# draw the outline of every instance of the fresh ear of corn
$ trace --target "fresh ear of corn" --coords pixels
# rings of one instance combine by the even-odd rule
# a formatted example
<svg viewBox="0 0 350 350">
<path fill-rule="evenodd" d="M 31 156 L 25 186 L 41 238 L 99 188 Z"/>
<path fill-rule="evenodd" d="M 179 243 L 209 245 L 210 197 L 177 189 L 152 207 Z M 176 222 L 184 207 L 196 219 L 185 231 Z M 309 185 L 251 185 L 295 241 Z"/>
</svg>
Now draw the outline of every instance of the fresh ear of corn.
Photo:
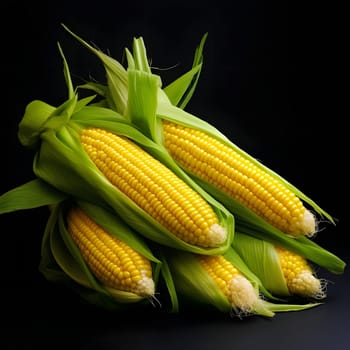
<svg viewBox="0 0 350 350">
<path fill-rule="evenodd" d="M 293 252 L 267 242 L 248 235 L 236 232 L 235 239 L 233 243 L 234 248 L 240 255 L 251 271 L 257 275 L 267 289 L 273 294 L 279 296 L 297 296 L 306 298 L 323 299 L 326 297 L 326 281 L 317 277 L 315 272 L 309 262 L 303 257 Z"/>
<path fill-rule="evenodd" d="M 275 249 L 277 253 L 279 262 L 288 288 L 291 294 L 297 295 L 303 297 L 307 297 L 317 299 L 323 299 L 327 296 L 326 291 L 327 282 L 323 279 L 319 279 L 316 275 L 316 273 L 310 264 L 302 257 L 281 247 L 275 246 Z"/>
<path fill-rule="evenodd" d="M 213 256 L 213 260 L 208 261 L 201 255 L 172 251 L 165 254 L 174 282 L 175 288 L 182 303 L 186 303 L 183 299 L 187 299 L 193 305 L 212 306 L 222 312 L 230 313 L 235 312 L 240 316 L 260 312 L 266 316 L 272 317 L 274 314 L 261 307 L 258 292 L 248 280 L 221 256 Z M 219 277 L 220 273 L 227 276 L 226 280 Z M 219 265 L 223 262 L 229 269 L 224 268 Z M 216 261 L 217 269 L 214 266 Z M 209 269 L 212 264 L 212 270 Z"/>
<path fill-rule="evenodd" d="M 147 299 L 153 304 L 155 283 L 157 283 L 161 264 L 160 260 L 155 257 L 141 237 L 133 231 L 116 214 L 95 205 L 83 201 L 79 201 L 73 205 L 85 214 L 78 217 L 72 215 L 73 221 L 77 223 L 75 233 L 79 227 L 85 227 L 82 233 L 89 233 L 92 240 L 91 247 L 81 251 L 76 245 L 69 232 L 69 226 L 66 221 L 68 208 L 72 203 L 68 201 L 68 196 L 40 179 L 35 179 L 7 192 L 0 197 L 0 214 L 43 207 L 49 208 L 49 217 L 42 240 L 41 257 L 39 269 L 48 280 L 58 283 L 63 283 L 75 290 L 85 299 L 91 303 L 108 308 L 119 308 L 123 304 L 138 304 Z M 85 259 L 87 250 L 91 248 L 91 252 L 97 253 L 95 263 L 103 265 L 103 248 L 97 254 L 98 246 L 93 232 L 99 232 L 101 237 L 97 239 L 103 247 L 101 240 L 103 236 L 108 240 L 119 242 L 124 250 L 122 259 L 129 260 L 131 265 L 138 260 L 143 261 L 145 268 L 145 276 L 135 286 L 140 288 L 129 289 L 121 285 L 120 289 L 116 289 L 117 284 L 109 285 L 102 269 L 96 271 L 101 271 L 100 277 L 103 284 L 94 273 L 96 264 L 92 264 L 89 268 L 90 261 Z M 116 254 L 111 250 L 106 256 L 117 259 Z M 130 273 L 133 280 L 137 278 L 136 271 Z M 127 251 L 131 252 L 130 259 L 127 255 Z M 124 271 L 126 277 L 128 272 Z"/>
<path fill-rule="evenodd" d="M 80 100 L 73 91 L 67 64 L 64 59 L 65 74 L 69 91 L 69 99 L 56 109 L 41 101 L 34 101 L 27 106 L 26 112 L 19 126 L 19 138 L 24 146 L 38 147 L 34 162 L 34 171 L 37 176 L 62 191 L 84 200 L 104 206 L 109 205 L 134 229 L 153 241 L 176 248 L 207 254 L 216 254 L 225 250 L 232 243 L 234 228 L 233 216 L 224 206 L 207 193 L 186 174 L 163 149 L 141 133 L 122 117 L 110 109 L 86 105 L 92 102 L 93 96 Z M 157 88 L 152 77 L 148 80 L 153 87 Z"/>
<path fill-rule="evenodd" d="M 138 147 L 128 139 L 98 128 L 89 128 L 81 131 L 81 141 L 84 148 L 93 161 L 110 182 L 118 188 L 155 219 L 182 240 L 190 244 L 210 248 L 219 246 L 226 241 L 226 232 L 219 224 L 218 219 L 210 205 L 200 197 L 200 195 L 189 187 L 179 178 L 160 162 L 155 160 L 149 154 Z"/>
<path fill-rule="evenodd" d="M 126 304 L 133 304 L 148 300 L 152 303 L 159 274 L 161 262 L 152 254 L 145 241 L 113 213 L 90 203 L 80 201 L 76 203 L 62 203 L 53 207 L 42 242 L 42 257 L 40 267 L 41 272 L 50 280 L 54 281 L 63 280 L 72 288 L 77 290 L 81 296 L 91 302 L 106 307 L 116 307 Z"/>
<path fill-rule="evenodd" d="M 267 301 L 260 296 L 259 289 L 262 285 L 260 280 L 253 274 L 234 250 L 231 247 L 224 255 L 214 256 L 207 256 L 177 251 L 168 251 L 164 254 L 172 275 L 179 300 L 184 304 L 188 303 L 192 306 L 210 306 L 227 313 L 241 317 L 252 315 L 258 315 L 268 317 L 273 317 L 276 312 L 280 312 L 304 310 L 319 305 L 319 303 L 297 304 L 285 304 Z"/>
<path fill-rule="evenodd" d="M 241 153 L 217 139 L 203 131 L 168 121 L 163 121 L 163 130 L 164 144 L 174 159 L 185 169 L 194 176 L 216 188 L 232 199 L 247 207 L 266 221 L 283 232 L 295 236 L 305 235 L 312 236 L 316 231 L 316 223 L 313 214 L 305 208 L 300 199 L 283 183 L 254 163 Z M 225 204 L 229 205 L 230 201 L 226 199 Z M 235 214 L 240 211 L 232 210 Z"/>
<path fill-rule="evenodd" d="M 184 108 L 192 93 L 202 66 L 202 52 L 204 39 L 196 52 L 193 69 L 163 90 L 159 87 L 155 93 L 154 86 L 143 82 L 150 80 L 151 70 L 148 65 L 146 53 L 142 38 L 134 39 L 134 56 L 127 50 L 128 70 L 123 70 L 118 63 L 118 69 L 113 69 L 111 62 L 112 58 L 92 47 L 65 27 L 75 37 L 85 46 L 100 58 L 106 67 L 108 86 L 92 83 L 86 84 L 82 87 L 90 89 L 101 95 L 107 102 L 114 99 L 114 105 L 118 105 L 120 109 L 125 111 L 125 118 L 135 124 L 147 135 L 156 141 L 158 145 L 163 146 L 164 126 L 166 124 L 188 129 L 201 135 L 196 139 L 201 142 L 201 136 L 209 137 L 232 152 L 242 161 L 240 167 L 248 169 L 247 165 L 251 166 L 252 172 L 237 176 L 242 177 L 247 185 L 236 193 L 242 192 L 241 196 L 247 203 L 243 204 L 219 188 L 217 184 L 212 184 L 203 178 L 194 174 L 188 169 L 188 173 L 205 189 L 231 210 L 235 217 L 235 226 L 238 230 L 279 245 L 287 249 L 291 248 L 317 264 L 335 273 L 342 273 L 346 264 L 338 257 L 313 242 L 299 232 L 299 237 L 295 240 L 286 225 L 289 221 L 295 230 L 299 224 L 292 224 L 298 216 L 310 230 L 303 230 L 306 235 L 315 226 L 314 215 L 304 207 L 302 201 L 308 204 L 313 211 L 333 222 L 333 218 L 299 190 L 271 170 L 267 168 L 235 145 L 214 127 L 203 120 L 173 105 L 170 100 Z M 219 178 L 226 178 L 224 167 L 218 171 L 207 171 L 210 167 L 208 162 L 204 162 L 199 168 L 210 174 L 214 180 L 224 184 L 226 180 L 220 182 Z M 248 207 L 248 203 L 252 202 L 260 212 L 266 212 L 268 217 L 274 220 L 279 229 L 267 221 Z M 254 189 L 259 178 L 265 176 L 267 185 L 259 188 L 260 195 L 253 196 L 248 188 Z M 196 163 L 192 156 L 202 158 L 201 153 L 194 151 L 194 146 L 191 150 L 193 156 L 188 154 L 188 150 L 179 152 L 188 155 L 187 164 L 191 165 Z M 280 210 L 286 213 L 289 218 L 285 220 L 275 213 Z M 219 158 L 228 158 L 224 151 L 218 151 L 214 145 L 213 149 L 219 153 Z M 256 200 L 261 195 L 270 197 L 268 206 L 263 199 Z M 286 206 L 278 202 L 274 196 L 285 202 Z M 277 211 L 273 214 L 267 206 Z M 206 151 L 202 153 L 204 158 L 208 156 Z M 125 100 L 127 105 L 119 106 Z M 123 89 L 129 93 L 120 93 Z M 289 231 L 288 235 L 282 230 Z M 118 93 L 114 87 L 118 86 Z M 113 104 L 108 105 L 113 109 Z M 290 204 L 287 197 L 291 198 Z M 190 142 L 186 139 L 185 144 Z"/>
<path fill-rule="evenodd" d="M 158 102 L 157 116 L 164 122 L 154 125 L 161 129 L 153 132 L 154 136 L 162 132 L 163 144 L 176 161 L 203 186 L 227 206 L 234 213 L 236 218 L 256 224 L 256 222 L 266 223 L 266 227 L 272 226 L 280 231 L 295 237 L 303 235 L 312 236 L 317 232 L 317 225 L 313 213 L 304 206 L 302 200 L 309 204 L 315 212 L 319 213 L 334 223 L 333 218 L 292 185 L 232 143 L 220 132 L 204 121 L 170 104 L 164 97 Z M 135 59 L 138 59 L 138 54 L 145 51 L 142 40 L 134 40 Z"/>
<path fill-rule="evenodd" d="M 84 259 L 92 272 L 108 289 L 119 290 L 134 293 L 139 296 L 150 297 L 154 295 L 155 291 L 154 282 L 152 278 L 152 270 L 150 261 L 119 239 L 111 235 L 95 222 L 79 207 L 75 207 L 70 209 L 67 215 L 67 229 L 73 240 L 76 244 Z"/>
</svg>

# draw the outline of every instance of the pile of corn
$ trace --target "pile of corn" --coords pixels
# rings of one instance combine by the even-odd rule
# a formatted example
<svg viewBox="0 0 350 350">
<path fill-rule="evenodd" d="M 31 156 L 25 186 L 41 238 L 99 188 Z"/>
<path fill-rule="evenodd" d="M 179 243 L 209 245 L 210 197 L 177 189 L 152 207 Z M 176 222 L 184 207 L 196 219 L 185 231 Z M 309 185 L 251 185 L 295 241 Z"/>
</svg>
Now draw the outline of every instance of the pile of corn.
<svg viewBox="0 0 350 350">
<path fill-rule="evenodd" d="M 346 265 L 341 259 L 315 242 L 319 220 L 327 220 L 334 224 L 333 218 L 302 192 L 238 147 L 214 126 L 184 110 L 194 91 L 202 66 L 202 54 L 206 34 L 197 48 L 191 69 L 163 89 L 161 77 L 151 72 L 143 38 L 134 38 L 132 51 L 126 49 L 127 67 L 95 48 L 63 26 L 76 39 L 100 59 L 106 71 L 106 83 L 89 82 L 74 88 L 66 60 L 60 46 L 69 98 L 56 108 L 38 99 L 29 103 L 19 125 L 18 136 L 22 145 L 33 150 L 34 179 L 3 194 L 0 198 L 0 214 L 46 206 L 49 214 L 42 240 L 40 270 L 49 281 L 67 283 L 84 299 L 100 307 L 116 309 L 133 306 L 158 307 L 173 312 L 181 311 L 182 305 L 207 306 L 236 316 L 257 315 L 271 317 L 277 312 L 304 310 L 322 304 L 326 298 L 327 281 L 316 275 L 316 268 L 321 267 L 335 274 L 342 274 Z M 88 97 L 78 98 L 82 89 Z"/>
</svg>

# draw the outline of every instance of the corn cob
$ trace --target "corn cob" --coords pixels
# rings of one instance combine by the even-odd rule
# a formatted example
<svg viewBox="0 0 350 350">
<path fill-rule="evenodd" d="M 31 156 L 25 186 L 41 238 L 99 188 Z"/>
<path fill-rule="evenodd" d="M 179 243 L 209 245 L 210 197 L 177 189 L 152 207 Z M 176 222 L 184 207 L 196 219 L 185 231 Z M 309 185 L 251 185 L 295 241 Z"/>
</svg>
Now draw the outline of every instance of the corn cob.
<svg viewBox="0 0 350 350">
<path fill-rule="evenodd" d="M 110 209 L 71 197 L 67 197 L 62 201 L 50 206 L 50 213 L 42 240 L 41 249 L 40 271 L 50 282 L 63 283 L 69 287 L 87 302 L 111 310 L 119 310 L 130 305 L 135 307 L 153 305 L 156 300 L 155 291 L 158 282 L 161 262 L 150 249 L 146 241 L 133 230 L 114 212 Z M 45 197 L 46 193 L 39 193 Z"/>
<path fill-rule="evenodd" d="M 326 297 L 326 281 L 322 279 L 317 278 L 312 268 L 308 263 L 307 260 L 299 255 L 280 247 L 274 246 L 277 253 L 281 267 L 288 289 L 291 294 L 298 295 L 302 297 L 309 297 L 317 299 L 322 299 Z"/>
<path fill-rule="evenodd" d="M 174 159 L 192 174 L 215 186 L 248 207 L 280 230 L 294 236 L 305 235 L 312 236 L 316 231 L 316 222 L 313 214 L 303 206 L 302 202 L 297 196 L 281 183 L 247 159 L 225 144 L 201 131 L 163 120 L 163 128 L 164 144 Z"/>
<path fill-rule="evenodd" d="M 244 263 L 234 251 L 230 247 L 224 255 L 206 255 L 189 253 L 175 250 L 166 250 L 164 253 L 164 260 L 169 268 L 179 300 L 186 306 L 186 301 L 190 301 L 190 306 L 206 305 L 210 305 L 222 312 L 226 312 L 234 316 L 241 317 L 256 314 L 271 317 L 275 314 L 269 309 L 270 305 L 266 304 L 260 297 L 258 283 L 255 283 L 255 276 L 249 271 Z M 234 260 L 238 258 L 239 262 Z M 244 274 L 248 271 L 248 275 Z"/>
<path fill-rule="evenodd" d="M 152 269 L 150 261 L 126 244 L 117 238 L 111 235 L 98 225 L 80 208 L 76 207 L 71 209 L 67 216 L 67 227 L 70 234 L 74 241 L 77 245 L 83 257 L 92 271 L 101 282 L 106 286 L 110 288 L 134 293 L 141 296 L 152 296 L 155 291 L 154 282 L 152 278 Z"/>
<path fill-rule="evenodd" d="M 218 219 L 210 205 L 201 198 L 199 194 L 188 186 L 166 167 L 128 139 L 97 128 L 89 128 L 81 130 L 81 142 L 89 156 L 109 181 L 117 187 L 134 201 L 144 210 L 182 240 L 190 244 L 206 247 L 216 247 L 226 241 L 226 232 L 219 224 Z"/>
<path fill-rule="evenodd" d="M 213 279 L 219 288 L 225 295 L 237 314 L 246 315 L 254 313 L 254 310 L 259 302 L 259 297 L 250 281 L 237 270 L 237 268 L 223 256 L 202 256 L 198 255 L 197 258 L 200 263 Z"/>
<path fill-rule="evenodd" d="M 326 282 L 322 279 L 317 278 L 315 272 L 306 258 L 292 251 L 240 232 L 236 232 L 235 239 L 233 245 L 251 271 L 259 277 L 263 284 L 271 293 L 281 296 L 292 296 L 292 295 L 309 298 L 322 299 L 326 297 Z"/>
</svg>

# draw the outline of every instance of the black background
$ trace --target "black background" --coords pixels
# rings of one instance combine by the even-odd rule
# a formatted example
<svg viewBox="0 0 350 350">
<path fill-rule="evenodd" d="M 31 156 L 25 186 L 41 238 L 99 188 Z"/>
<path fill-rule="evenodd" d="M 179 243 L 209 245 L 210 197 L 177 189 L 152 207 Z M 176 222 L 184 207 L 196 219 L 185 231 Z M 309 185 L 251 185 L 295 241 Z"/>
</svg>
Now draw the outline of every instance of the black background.
<svg viewBox="0 0 350 350">
<path fill-rule="evenodd" d="M 249 1 L 216 2 L 210 3 L 179 1 L 172 3 L 156 1 L 132 2 L 106 1 L 14 2 L 2 4 L 1 38 L 2 118 L 2 160 L 1 193 L 32 179 L 32 153 L 21 146 L 17 138 L 17 127 L 27 104 L 36 98 L 56 106 L 65 101 L 67 95 L 57 43 L 61 43 L 76 85 L 90 76 L 103 81 L 104 73 L 98 60 L 70 36 L 59 24 L 64 23 L 76 33 L 122 61 L 124 47 L 130 48 L 133 36 L 143 36 L 153 66 L 164 68 L 175 67 L 161 72 L 164 85 L 190 68 L 194 51 L 204 33 L 209 32 L 204 51 L 204 65 L 199 84 L 187 110 L 214 124 L 237 144 L 298 187 L 337 219 L 336 227 L 322 223 L 316 241 L 349 262 L 349 251 L 347 247 L 347 176 L 346 164 L 348 160 L 345 95 L 346 87 L 345 51 L 347 41 L 343 39 L 346 26 L 344 19 L 345 10 L 329 3 L 312 3 Z M 350 344 L 349 305 L 349 273 L 337 277 L 318 268 L 319 275 L 329 280 L 327 301 L 318 308 L 302 312 L 278 314 L 271 320 L 258 317 L 239 320 L 215 313 L 184 311 L 178 315 L 169 315 L 157 311 L 110 314 L 87 306 L 69 291 L 47 282 L 38 271 L 41 237 L 47 216 L 45 208 L 1 215 L 2 250 L 1 259 L 2 306 L 4 313 L 2 331 L 8 340 L 4 348 L 38 348 L 46 343 L 49 348 L 110 349 L 163 348 L 214 349 L 268 347 L 274 349 L 348 349 Z"/>
</svg>

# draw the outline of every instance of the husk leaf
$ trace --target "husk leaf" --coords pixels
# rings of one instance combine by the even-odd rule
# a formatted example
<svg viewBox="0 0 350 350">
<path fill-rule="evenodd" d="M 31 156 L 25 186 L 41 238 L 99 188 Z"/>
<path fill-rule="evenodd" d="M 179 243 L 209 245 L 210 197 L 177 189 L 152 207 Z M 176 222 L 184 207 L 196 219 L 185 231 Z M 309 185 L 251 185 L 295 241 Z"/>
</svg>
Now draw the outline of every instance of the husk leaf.
<svg viewBox="0 0 350 350">
<path fill-rule="evenodd" d="M 256 276 L 258 276 L 265 288 L 275 295 L 282 296 L 290 296 L 290 294 L 280 265 L 277 253 L 274 247 L 271 243 L 256 238 L 248 235 L 245 235 L 236 231 L 235 239 L 232 244 L 233 247 L 242 258 L 251 271 L 253 271 Z"/>
<path fill-rule="evenodd" d="M 40 179 L 34 179 L 17 187 L 6 192 L 0 196 L 0 214 L 8 213 L 20 210 L 32 209 L 48 205 L 53 205 L 58 203 L 65 199 L 66 195 Z"/>
<path fill-rule="evenodd" d="M 194 92 L 197 85 L 202 68 L 203 64 L 203 53 L 204 45 L 207 39 L 208 33 L 205 33 L 202 38 L 198 47 L 196 48 L 193 62 L 191 70 L 181 76 L 171 83 L 165 86 L 163 90 L 169 99 L 172 104 L 184 109 L 191 98 Z"/>
<path fill-rule="evenodd" d="M 165 257 L 174 280 L 174 284 L 180 301 L 180 307 L 184 297 L 187 302 L 201 305 L 212 306 L 222 312 L 230 313 L 232 306 L 226 297 L 217 286 L 214 281 L 202 267 L 194 255 L 189 253 L 173 250 L 166 252 Z"/>
<path fill-rule="evenodd" d="M 61 24 L 65 30 L 71 34 L 74 37 L 84 46 L 97 56 L 97 57 L 103 61 L 105 66 L 108 85 L 109 88 L 106 95 L 109 105 L 112 105 L 114 110 L 124 115 L 127 102 L 127 89 L 123 88 L 127 85 L 127 76 L 125 68 L 116 60 L 112 59 L 110 56 L 105 54 L 100 50 L 96 48 L 89 44 L 77 35 L 70 30 L 65 24 Z M 113 94 L 113 98 L 109 97 Z"/>
</svg>

